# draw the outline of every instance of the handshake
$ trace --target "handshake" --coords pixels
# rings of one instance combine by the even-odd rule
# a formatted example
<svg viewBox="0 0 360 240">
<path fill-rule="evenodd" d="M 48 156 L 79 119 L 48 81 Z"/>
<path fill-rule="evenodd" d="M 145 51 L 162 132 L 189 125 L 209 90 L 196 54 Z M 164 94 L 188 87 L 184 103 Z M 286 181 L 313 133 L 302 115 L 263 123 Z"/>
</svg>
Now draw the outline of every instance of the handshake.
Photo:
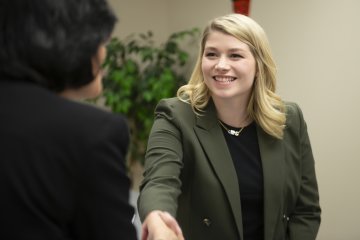
<svg viewBox="0 0 360 240">
<path fill-rule="evenodd" d="M 142 225 L 142 235 L 141 240 L 184 240 L 181 228 L 179 226 L 175 218 L 169 214 L 169 213 L 157 210 L 153 210 L 155 211 L 150 212 L 146 218 Z"/>
</svg>

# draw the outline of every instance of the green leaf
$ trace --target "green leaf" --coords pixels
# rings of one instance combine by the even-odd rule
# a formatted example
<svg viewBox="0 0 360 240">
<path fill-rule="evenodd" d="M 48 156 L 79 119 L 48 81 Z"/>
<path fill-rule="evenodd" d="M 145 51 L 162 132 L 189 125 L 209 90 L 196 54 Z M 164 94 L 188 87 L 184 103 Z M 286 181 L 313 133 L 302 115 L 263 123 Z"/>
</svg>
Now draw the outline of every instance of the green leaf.
<svg viewBox="0 0 360 240">
<path fill-rule="evenodd" d="M 181 66 L 185 65 L 185 64 L 188 60 L 189 55 L 188 54 L 188 53 L 184 51 L 180 51 L 178 57 L 179 61 L 181 65 Z"/>
<path fill-rule="evenodd" d="M 150 102 L 153 98 L 153 93 L 149 91 L 145 91 L 143 94 L 143 97 L 145 101 Z"/>
<path fill-rule="evenodd" d="M 137 69 L 137 64 L 132 60 L 131 59 L 127 60 L 124 64 L 124 67 L 126 70 L 128 74 L 132 74 L 136 73 Z"/>
</svg>

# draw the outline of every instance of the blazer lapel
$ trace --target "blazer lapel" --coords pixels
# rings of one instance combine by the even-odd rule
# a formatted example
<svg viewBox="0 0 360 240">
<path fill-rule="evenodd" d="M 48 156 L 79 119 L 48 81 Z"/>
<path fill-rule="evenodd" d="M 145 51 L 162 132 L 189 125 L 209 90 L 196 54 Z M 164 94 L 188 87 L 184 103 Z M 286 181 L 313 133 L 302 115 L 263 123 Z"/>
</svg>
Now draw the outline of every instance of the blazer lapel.
<svg viewBox="0 0 360 240">
<path fill-rule="evenodd" d="M 200 142 L 209 160 L 223 187 L 228 198 L 237 227 L 241 239 L 243 239 L 242 218 L 239 188 L 238 181 L 231 156 L 229 151 L 222 131 L 217 122 L 217 118 L 215 108 L 212 102 L 209 103 L 204 114 L 198 117 L 196 126 L 194 128 Z"/>
<path fill-rule="evenodd" d="M 282 141 L 274 138 L 267 134 L 258 126 L 257 129 L 258 139 L 263 168 L 264 188 L 264 216 L 265 220 L 264 222 L 265 240 L 273 239 L 273 236 L 276 225 L 282 216 L 281 207 L 283 204 L 283 192 L 284 168 L 283 170 L 284 162 L 284 153 L 283 148 Z"/>
<path fill-rule="evenodd" d="M 242 216 L 238 180 L 231 156 L 221 129 L 218 124 L 215 108 L 212 102 L 209 102 L 208 106 L 203 114 L 198 117 L 196 125 L 194 128 L 196 134 L 208 158 L 224 189 L 229 201 L 234 219 L 235 219 L 239 234 L 243 240 L 243 233 Z M 257 131 L 259 146 L 263 169 L 264 187 L 264 230 L 265 240 L 269 240 L 273 237 L 276 225 L 282 216 L 281 206 L 283 206 L 283 198 L 284 170 L 282 166 L 284 166 L 284 154 L 282 141 L 275 139 L 267 134 L 258 125 Z"/>
</svg>

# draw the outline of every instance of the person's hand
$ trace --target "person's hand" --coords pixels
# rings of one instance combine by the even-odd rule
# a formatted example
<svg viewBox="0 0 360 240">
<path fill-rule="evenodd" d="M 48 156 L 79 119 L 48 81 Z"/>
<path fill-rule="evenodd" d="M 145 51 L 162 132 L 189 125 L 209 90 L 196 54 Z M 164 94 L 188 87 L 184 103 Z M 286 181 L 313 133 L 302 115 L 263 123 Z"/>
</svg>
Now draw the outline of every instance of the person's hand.
<svg viewBox="0 0 360 240">
<path fill-rule="evenodd" d="M 144 222 L 142 226 L 142 240 L 184 240 L 182 232 L 177 222 L 169 213 L 156 210 L 149 213 Z"/>
</svg>

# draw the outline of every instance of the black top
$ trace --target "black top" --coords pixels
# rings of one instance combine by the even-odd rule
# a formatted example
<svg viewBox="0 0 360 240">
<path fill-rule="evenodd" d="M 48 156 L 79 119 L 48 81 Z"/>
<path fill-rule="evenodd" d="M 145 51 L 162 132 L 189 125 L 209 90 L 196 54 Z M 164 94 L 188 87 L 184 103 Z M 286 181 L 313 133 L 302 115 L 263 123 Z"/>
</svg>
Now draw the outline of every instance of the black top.
<svg viewBox="0 0 360 240">
<path fill-rule="evenodd" d="M 262 167 L 255 122 L 244 128 L 238 136 L 231 135 L 222 127 L 227 144 L 234 163 L 238 178 L 239 184 L 243 222 L 244 240 L 264 240 L 264 235 L 263 192 L 263 176 Z M 223 123 L 228 129 L 239 130 L 239 128 L 232 127 Z"/>
</svg>

